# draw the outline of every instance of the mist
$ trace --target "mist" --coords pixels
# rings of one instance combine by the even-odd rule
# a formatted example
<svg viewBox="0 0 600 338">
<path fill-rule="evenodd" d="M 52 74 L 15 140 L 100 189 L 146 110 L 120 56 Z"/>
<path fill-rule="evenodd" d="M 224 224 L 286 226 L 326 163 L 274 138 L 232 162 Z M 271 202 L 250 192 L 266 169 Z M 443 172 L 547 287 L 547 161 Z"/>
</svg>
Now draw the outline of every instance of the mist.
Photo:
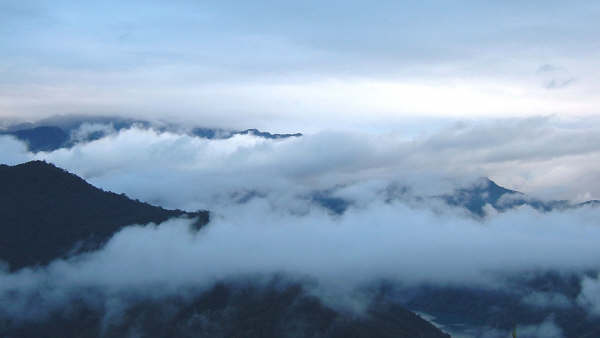
<svg viewBox="0 0 600 338">
<path fill-rule="evenodd" d="M 596 167 L 600 160 L 600 141 L 594 128 L 597 124 L 590 120 L 567 121 L 550 118 L 536 118 L 465 123 L 434 129 L 420 135 L 397 133 L 377 134 L 335 131 L 325 131 L 296 138 L 273 140 L 242 134 L 228 139 L 209 140 L 174 131 L 165 132 L 152 128 L 136 126 L 116 132 L 110 124 L 84 125 L 73 133 L 72 139 L 77 140 L 91 131 L 103 130 L 109 136 L 90 142 L 81 142 L 72 147 L 45 153 L 30 153 L 21 145 L 5 137 L 0 146 L 7 149 L 0 154 L 0 161 L 13 164 L 32 159 L 47 160 L 80 176 L 97 186 L 159 205 L 188 209 L 213 208 L 214 204 L 229 203 L 250 192 L 266 195 L 297 195 L 313 190 L 323 190 L 356 184 L 394 184 L 411 188 L 421 196 L 440 194 L 471 183 L 480 177 L 488 177 L 505 187 L 546 199 L 580 201 L 590 200 L 600 196 Z"/>
<path fill-rule="evenodd" d="M 329 300 L 342 291 L 351 296 L 353 291 L 382 280 L 393 281 L 407 287 L 423 284 L 444 286 L 453 285 L 506 289 L 508 277 L 533 271 L 558 271 L 579 273 L 591 269 L 597 269 L 597 258 L 600 252 L 595 239 L 600 233 L 597 223 L 598 210 L 591 208 L 583 208 L 566 212 L 543 213 L 526 207 L 493 216 L 482 222 L 451 210 L 442 212 L 409 207 L 401 203 L 374 202 L 365 207 L 350 209 L 341 216 L 332 215 L 323 210 L 312 210 L 304 215 L 275 210 L 265 199 L 258 199 L 222 212 L 198 232 L 192 231 L 188 220 L 172 220 L 159 225 L 140 226 L 132 225 L 119 232 L 99 251 L 56 261 L 43 268 L 26 268 L 11 274 L 3 273 L 0 278 L 2 302 L 13 304 L 7 310 L 17 314 L 39 311 L 39 305 L 26 300 L 33 296 L 42 297 L 49 306 L 62 306 L 76 290 L 96 289 L 109 294 L 119 294 L 128 291 L 153 290 L 151 297 L 168 296 L 186 288 L 207 288 L 220 281 L 281 274 L 296 280 L 311 280 L 315 293 Z M 594 285 L 592 280 L 585 280 L 583 297 L 587 297 Z M 591 313 L 597 313 L 597 305 L 593 305 Z"/>
<path fill-rule="evenodd" d="M 155 225 L 132 225 L 115 234 L 102 249 L 52 262 L 47 266 L 0 273 L 0 302 L 7 305 L 1 315 L 16 320 L 38 320 L 76 300 L 120 312 L 136 299 L 168 297 L 187 293 L 198 294 L 220 282 L 250 281 L 261 284 L 278 275 L 303 286 L 329 306 L 360 314 L 369 303 L 371 287 L 380 283 L 391 283 L 405 290 L 422 286 L 470 288 L 497 290 L 521 297 L 523 306 L 545 309 L 583 308 L 591 317 L 599 314 L 598 281 L 589 271 L 598 271 L 598 209 L 591 206 L 542 212 L 526 206 L 500 211 L 488 204 L 481 218 L 463 208 L 446 204 L 438 197 L 460 188 L 479 184 L 479 177 L 490 177 L 511 188 L 527 187 L 534 196 L 551 199 L 563 196 L 575 201 L 596 196 L 599 187 L 587 180 L 595 176 L 597 136 L 587 129 L 572 129 L 548 119 L 491 122 L 487 124 L 459 125 L 415 137 L 396 135 L 327 131 L 296 138 L 273 140 L 242 134 L 228 139 L 209 140 L 174 131 L 161 131 L 140 125 L 118 131 L 109 125 L 84 125 L 71 136 L 81 140 L 72 147 L 48 152 L 29 153 L 26 145 L 10 137 L 0 137 L 0 161 L 9 165 L 40 158 L 81 176 L 98 187 L 169 208 L 210 209 L 211 222 L 197 232 L 191 229 L 190 220 L 178 219 Z M 514 284 L 516 278 L 550 271 L 579 277 L 581 291 L 575 298 L 559 293 L 535 291 Z M 523 326 L 524 333 L 549 332 L 560 337 L 561 331 L 550 318 L 533 326 Z M 338 213 L 320 203 L 314 194 L 344 201 L 344 209 Z M 85 134 L 101 129 L 106 136 L 87 143 Z M 546 171 L 559 163 L 560 174 Z M 526 142 L 529 146 L 524 151 L 510 152 L 511 147 L 521 149 Z"/>
</svg>

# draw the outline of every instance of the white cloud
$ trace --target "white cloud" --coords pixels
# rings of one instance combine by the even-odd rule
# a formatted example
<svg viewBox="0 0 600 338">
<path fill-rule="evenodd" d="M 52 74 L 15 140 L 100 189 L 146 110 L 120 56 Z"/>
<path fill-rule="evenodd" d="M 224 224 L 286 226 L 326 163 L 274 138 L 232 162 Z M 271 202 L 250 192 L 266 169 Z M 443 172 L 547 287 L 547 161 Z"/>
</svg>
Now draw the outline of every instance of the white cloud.
<svg viewBox="0 0 600 338">
<path fill-rule="evenodd" d="M 205 288 L 217 281 L 250 276 L 265 276 L 280 273 L 296 278 L 318 281 L 315 293 L 327 300 L 331 294 L 347 296 L 359 287 L 380 280 L 397 281 L 406 286 L 428 283 L 434 285 L 476 286 L 486 288 L 504 288 L 501 277 L 537 270 L 579 271 L 596 267 L 600 251 L 595 240 L 600 233 L 600 227 L 596 225 L 597 210 L 589 208 L 568 212 L 539 213 L 530 209 L 521 209 L 498 215 L 482 223 L 447 210 L 441 214 L 422 208 L 411 208 L 400 202 L 388 204 L 377 200 L 365 207 L 351 208 L 342 216 L 333 216 L 318 208 L 299 214 L 276 208 L 263 198 L 248 203 L 220 210 L 208 225 L 197 233 L 190 231 L 189 220 L 172 220 L 157 226 L 131 226 L 120 231 L 100 251 L 53 262 L 47 267 L 0 274 L 0 299 L 14 305 L 4 310 L 16 315 L 27 314 L 34 316 L 77 295 L 83 290 L 97 290 L 108 297 L 130 292 L 144 294 L 152 288 L 152 298 L 176 293 L 187 288 Z M 39 302 L 30 302 L 31 297 L 43 297 Z"/>
<path fill-rule="evenodd" d="M 80 127 L 72 131 L 70 137 L 70 141 L 75 143 L 88 141 L 89 137 L 98 136 L 96 137 L 113 134 L 117 131 L 112 124 L 92 123 L 83 123 Z"/>
<path fill-rule="evenodd" d="M 392 186 L 412 188 L 412 193 L 423 196 L 444 193 L 482 176 L 490 177 L 503 186 L 550 199 L 569 199 L 574 200 L 600 198 L 600 189 L 596 167 L 600 160 L 600 139 L 596 131 L 597 122 L 582 120 L 574 127 L 556 119 L 538 119 L 512 120 L 456 125 L 416 136 L 329 131 L 282 140 L 267 140 L 247 135 L 240 135 L 224 140 L 207 140 L 173 132 L 158 132 L 154 130 L 134 127 L 95 141 L 47 153 L 29 154 L 21 146 L 6 138 L 2 146 L 8 147 L 0 156 L 0 161 L 13 164 L 16 159 L 44 159 L 79 175 L 100 187 L 166 206 L 190 209 L 208 208 L 237 199 L 244 193 L 257 192 L 278 196 L 274 199 L 306 194 L 310 190 L 324 190 L 338 187 L 334 194 L 360 200 L 367 191 L 384 190 Z M 80 129 L 77 133 L 90 132 Z"/>
<path fill-rule="evenodd" d="M 27 150 L 27 145 L 11 136 L 4 136 L 0 135 L 0 151 L 1 157 L 0 164 L 13 165 L 19 164 L 27 161 L 31 159 L 31 154 Z"/>
</svg>

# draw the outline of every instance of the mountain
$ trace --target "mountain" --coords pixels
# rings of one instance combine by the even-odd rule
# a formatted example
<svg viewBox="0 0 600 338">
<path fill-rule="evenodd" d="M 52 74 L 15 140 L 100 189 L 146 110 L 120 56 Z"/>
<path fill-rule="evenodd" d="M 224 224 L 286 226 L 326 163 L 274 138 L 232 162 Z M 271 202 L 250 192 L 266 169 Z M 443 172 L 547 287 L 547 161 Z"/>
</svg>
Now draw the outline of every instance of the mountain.
<svg viewBox="0 0 600 338">
<path fill-rule="evenodd" d="M 44 264 L 70 253 L 97 248 L 115 233 L 125 226 L 133 224 L 159 223 L 173 217 L 187 217 L 196 218 L 198 226 L 206 224 L 209 218 L 208 212 L 202 211 L 191 213 L 180 210 L 168 210 L 130 199 L 123 195 L 104 191 L 89 184 L 80 178 L 48 163 L 40 161 L 34 161 L 14 166 L 0 165 L 0 185 L 2 189 L 0 196 L 0 214 L 2 218 L 0 229 L 0 260 L 6 261 L 12 271 L 27 266 Z"/>
<path fill-rule="evenodd" d="M 191 134 L 200 137 L 210 139 L 225 139 L 230 138 L 236 135 L 248 135 L 248 134 L 268 139 L 280 139 L 294 137 L 300 137 L 303 135 L 300 133 L 288 134 L 276 134 L 261 131 L 257 129 L 248 129 L 240 131 L 214 128 L 208 128 L 199 127 L 192 129 Z"/>
<path fill-rule="evenodd" d="M 221 283 L 202 293 L 188 293 L 184 296 L 175 296 L 163 298 L 152 298 L 135 303 L 120 311 L 118 319 L 107 321 L 103 312 L 96 307 L 85 304 L 73 304 L 67 313 L 53 313 L 47 321 L 23 323 L 9 323 L 3 327 L 0 316 L 0 335 L 4 337 L 75 337 L 82 338 L 105 337 L 194 337 L 217 338 L 237 337 L 252 338 L 294 338 L 298 337 L 333 338 L 412 338 L 416 337 L 445 338 L 451 337 L 417 315 L 399 306 L 374 302 L 365 313 L 357 314 L 337 311 L 322 304 L 318 298 L 309 294 L 299 284 L 281 285 L 276 280 L 264 287 L 249 286 L 237 287 Z"/>
<path fill-rule="evenodd" d="M 6 131 L 0 132 L 0 135 L 10 135 L 26 143 L 29 150 L 33 152 L 46 151 L 50 151 L 64 147 L 70 137 L 68 133 L 59 127 L 51 126 L 41 126 L 32 128 L 13 130 L 15 131 Z"/>
<path fill-rule="evenodd" d="M 408 187 L 389 185 L 384 192 L 386 202 L 413 198 L 418 204 L 430 199 L 441 200 L 451 207 L 464 208 L 475 216 L 482 217 L 486 215 L 485 206 L 489 205 L 501 212 L 525 205 L 544 212 L 589 206 L 600 207 L 600 200 L 591 200 L 580 203 L 572 203 L 566 200 L 542 200 L 533 198 L 523 193 L 500 186 L 488 178 L 481 178 L 473 185 L 456 189 L 452 193 L 425 197 L 411 194 Z M 311 192 L 306 198 L 316 204 L 326 209 L 331 213 L 341 215 L 353 204 L 352 200 L 336 196 L 336 192 L 344 186 L 339 186 L 333 188 Z"/>
<path fill-rule="evenodd" d="M 107 126 L 113 132 L 138 126 L 144 128 L 152 128 L 160 132 L 172 131 L 182 133 L 182 126 L 165 123 L 155 125 L 148 121 L 112 117 L 92 116 L 85 117 L 77 116 L 60 116 L 42 120 L 35 123 L 27 123 L 10 125 L 3 130 L 0 130 L 0 135 L 10 135 L 26 143 L 29 150 L 33 152 L 57 150 L 61 148 L 69 148 L 81 142 L 87 142 L 99 139 L 107 136 L 108 131 L 101 129 L 89 132 L 84 138 L 71 137 L 83 124 L 91 124 Z M 234 130 L 216 128 L 194 127 L 188 134 L 193 136 L 210 139 L 226 139 L 238 135 L 252 135 L 267 139 L 280 139 L 303 136 L 301 133 L 287 134 L 270 133 L 256 129 Z"/>
<path fill-rule="evenodd" d="M 544 212 L 572 208 L 576 208 L 586 206 L 600 206 L 600 201 L 594 200 L 574 204 L 566 200 L 541 200 L 530 197 L 520 192 L 504 188 L 498 185 L 493 181 L 488 178 L 482 178 L 474 185 L 470 187 L 457 189 L 451 194 L 437 196 L 452 206 L 463 207 L 476 215 L 481 216 L 485 215 L 484 205 L 490 205 L 499 211 L 505 211 L 517 207 L 525 205 Z"/>
<path fill-rule="evenodd" d="M 600 337 L 600 323 L 595 315 L 590 315 L 590 311 L 579 303 L 580 299 L 582 274 L 576 273 L 567 273 L 554 271 L 538 272 L 528 271 L 510 281 L 510 288 L 504 289 L 452 286 L 439 287 L 426 286 L 413 290 L 402 305 L 414 310 L 432 315 L 436 318 L 436 322 L 454 333 L 471 337 L 493 337 L 504 338 L 516 324 L 523 325 L 538 325 L 550 317 L 562 331 L 564 337 Z M 583 275 L 594 279 L 596 274 L 591 271 Z M 491 330 L 501 333 L 496 335 L 490 334 Z"/>
<path fill-rule="evenodd" d="M 250 338 L 285 337 L 352 337 L 360 338 L 377 337 L 418 337 L 447 338 L 451 337 L 430 323 L 403 307 L 375 297 L 364 313 L 358 314 L 328 307 L 298 283 L 279 281 L 280 277 L 274 277 L 267 285 L 253 286 L 252 282 L 230 283 L 219 282 L 209 289 L 181 290 L 174 294 L 161 296 L 150 289 L 147 298 L 123 294 L 120 300 L 104 298 L 103 290 L 88 286 L 83 290 L 69 289 L 69 294 L 84 292 L 88 297 L 75 297 L 62 307 L 43 310 L 44 316 L 15 319 L 1 307 L 11 307 L 11 301 L 22 301 L 17 293 L 0 293 L 0 337 L 125 337 L 132 336 L 155 337 L 242 337 Z M 207 224 L 210 214 L 205 211 L 190 213 L 179 210 L 167 210 L 96 188 L 75 175 L 46 162 L 34 161 L 14 166 L 0 165 L 0 213 L 2 220 L 0 227 L 0 258 L 10 264 L 9 273 L 21 268 L 46 264 L 54 259 L 78 252 L 98 249 L 113 234 L 129 224 L 158 223 L 172 217 L 194 217 L 196 228 Z M 40 290 L 25 301 L 43 308 L 45 298 L 44 291 Z M 119 318 L 111 318 L 117 310 Z"/>
<path fill-rule="evenodd" d="M 483 208 L 487 203 L 498 209 L 504 209 L 504 205 L 501 205 L 500 201 L 503 196 L 508 195 L 521 197 L 523 195 L 519 192 L 504 188 L 487 178 L 483 178 L 473 186 L 469 188 L 460 188 L 455 190 L 453 194 L 449 195 L 443 195 L 442 197 L 449 205 L 456 206 L 462 206 L 474 213 L 480 215 L 484 214 Z"/>
<path fill-rule="evenodd" d="M 256 129 L 249 129 L 241 131 L 235 132 L 233 133 L 235 134 L 244 135 L 248 134 L 269 139 L 277 139 L 293 137 L 301 137 L 302 135 L 301 133 L 287 134 L 274 134 L 267 132 L 263 132 Z"/>
<path fill-rule="evenodd" d="M 123 129 L 130 128 L 134 125 L 139 125 L 145 127 L 150 127 L 149 123 L 142 121 L 114 118 L 91 117 L 78 119 L 58 118 L 42 120 L 36 123 L 28 123 L 12 125 L 0 131 L 0 135 L 10 135 L 26 143 L 29 151 L 33 152 L 46 151 L 53 151 L 62 148 L 70 148 L 80 142 L 87 142 L 99 139 L 107 136 L 107 131 L 101 130 L 91 131 L 83 137 L 72 137 L 73 133 L 84 124 L 94 124 L 110 126 L 111 129 L 117 131 Z"/>
</svg>

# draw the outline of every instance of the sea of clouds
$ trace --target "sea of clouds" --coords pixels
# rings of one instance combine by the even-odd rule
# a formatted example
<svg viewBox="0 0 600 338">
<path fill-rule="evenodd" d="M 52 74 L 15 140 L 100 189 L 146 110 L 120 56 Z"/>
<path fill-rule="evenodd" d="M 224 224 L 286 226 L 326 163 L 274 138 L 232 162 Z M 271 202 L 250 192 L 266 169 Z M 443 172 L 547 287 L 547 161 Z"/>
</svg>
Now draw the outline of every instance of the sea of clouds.
<svg viewBox="0 0 600 338">
<path fill-rule="evenodd" d="M 549 118 L 454 126 L 412 138 L 397 134 L 380 135 L 327 131 L 296 138 L 274 140 L 248 135 L 213 140 L 140 126 L 117 131 L 109 125 L 84 125 L 73 133 L 73 137 L 84 141 L 86 133 L 102 130 L 108 135 L 100 139 L 49 152 L 30 153 L 24 143 L 7 136 L 0 137 L 0 162 L 10 165 L 41 158 L 78 175 L 99 187 L 168 208 L 211 210 L 211 222 L 198 232 L 191 231 L 188 220 L 171 220 L 159 225 L 132 225 L 115 234 L 102 250 L 56 261 L 47 266 L 0 273 L 0 301 L 11 306 L 3 309 L 4 314 L 22 318 L 36 318 L 66 303 L 83 290 L 94 288 L 115 299 L 127 290 L 162 290 L 152 296 L 173 294 L 187 288 L 207 288 L 221 280 L 283 274 L 295 280 L 311 280 L 313 292 L 333 306 L 361 308 L 353 291 L 380 280 L 394 281 L 408 287 L 422 284 L 472 286 L 502 290 L 506 277 L 536 270 L 576 273 L 598 270 L 600 227 L 598 223 L 599 209 L 590 207 L 542 213 L 526 206 L 500 213 L 488 206 L 484 218 L 475 217 L 464 209 L 446 205 L 434 196 L 452 192 L 456 188 L 477 184 L 479 177 L 491 177 L 503 184 L 549 199 L 567 198 L 576 201 L 599 196 L 596 167 L 599 162 L 600 137 L 590 128 L 555 125 Z M 524 295 L 523 302 L 537 307 L 581 306 L 592 315 L 600 315 L 600 280 L 589 275 L 582 279 L 581 293 L 573 301 L 560 294 L 534 293 Z M 335 213 L 314 201 L 315 192 L 349 202 L 344 213 Z M 531 330 L 549 330 L 561 336 L 551 318 Z"/>
</svg>

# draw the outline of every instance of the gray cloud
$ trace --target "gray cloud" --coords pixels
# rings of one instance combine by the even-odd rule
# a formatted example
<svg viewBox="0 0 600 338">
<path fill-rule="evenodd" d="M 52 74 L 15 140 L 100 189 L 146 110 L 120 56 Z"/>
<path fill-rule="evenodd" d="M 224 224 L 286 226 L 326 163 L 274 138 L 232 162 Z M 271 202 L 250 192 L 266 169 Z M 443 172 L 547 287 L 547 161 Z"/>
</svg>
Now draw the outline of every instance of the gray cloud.
<svg viewBox="0 0 600 338">
<path fill-rule="evenodd" d="M 557 89 L 562 89 L 570 86 L 576 82 L 577 78 L 572 75 L 566 68 L 550 64 L 544 64 L 538 68 L 537 72 L 540 77 L 544 79 L 543 87 L 550 90 Z"/>
<path fill-rule="evenodd" d="M 544 86 L 548 89 L 559 89 L 567 87 L 574 83 L 577 80 L 574 78 L 569 78 L 565 79 L 553 79 L 549 81 Z"/>
<path fill-rule="evenodd" d="M 561 112 L 570 114 L 595 113 L 596 75 L 595 18 L 598 8 L 586 1 L 570 7 L 556 1 L 533 7 L 527 4 L 507 2 L 495 4 L 466 1 L 450 5 L 443 1 L 403 3 L 384 1 L 375 6 L 363 1 L 321 3 L 310 1 L 301 4 L 254 2 L 250 5 L 227 1 L 215 2 L 104 2 L 100 4 L 77 4 L 66 1 L 55 1 L 50 5 L 41 1 L 3 1 L 1 45 L 6 52 L 0 64 L 0 87 L 3 93 L 0 115 L 37 117 L 63 113 L 125 113 L 140 117 L 149 115 L 192 120 L 208 119 L 217 123 L 254 123 L 254 127 L 279 127 L 300 123 L 319 129 L 339 125 L 341 115 L 357 127 L 376 121 L 382 128 L 399 116 L 450 116 L 489 114 L 496 116 Z M 529 72 L 540 64 L 541 59 L 550 66 L 557 62 L 575 74 L 541 81 L 547 87 L 564 87 L 576 77 L 578 86 L 573 96 L 551 96 L 539 91 L 540 81 L 530 79 Z M 537 72 L 543 75 L 561 75 L 556 72 Z"/>
<path fill-rule="evenodd" d="M 574 305 L 565 295 L 549 292 L 534 292 L 530 294 L 523 297 L 522 301 L 526 304 L 537 307 L 544 308 L 552 307 L 557 308 L 568 308 Z"/>
<path fill-rule="evenodd" d="M 543 64 L 538 68 L 537 72 L 540 73 L 552 72 L 562 70 L 562 67 L 550 64 Z"/>
</svg>

